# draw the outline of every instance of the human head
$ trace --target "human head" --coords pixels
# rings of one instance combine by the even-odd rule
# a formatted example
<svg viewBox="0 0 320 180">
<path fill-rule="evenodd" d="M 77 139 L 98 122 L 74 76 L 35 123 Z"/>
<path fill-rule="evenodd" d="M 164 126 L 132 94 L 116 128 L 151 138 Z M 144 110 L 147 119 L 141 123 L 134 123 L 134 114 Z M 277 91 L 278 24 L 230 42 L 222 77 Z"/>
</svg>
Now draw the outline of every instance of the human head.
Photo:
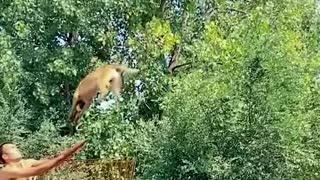
<svg viewBox="0 0 320 180">
<path fill-rule="evenodd" d="M 8 163 L 14 161 L 15 161 L 22 158 L 22 156 L 19 150 L 15 144 L 9 142 L 5 142 L 0 145 L 0 159 L 2 162 L 3 163 Z"/>
</svg>

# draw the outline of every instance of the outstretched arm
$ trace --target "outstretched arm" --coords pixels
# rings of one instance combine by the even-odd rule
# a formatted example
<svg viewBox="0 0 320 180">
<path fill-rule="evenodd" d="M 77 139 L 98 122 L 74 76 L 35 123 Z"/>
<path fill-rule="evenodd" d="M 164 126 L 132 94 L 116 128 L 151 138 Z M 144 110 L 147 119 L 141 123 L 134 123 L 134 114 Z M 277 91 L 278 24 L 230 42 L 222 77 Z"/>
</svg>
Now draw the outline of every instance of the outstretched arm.
<svg viewBox="0 0 320 180">
<path fill-rule="evenodd" d="M 58 156 L 52 159 L 48 160 L 41 164 L 35 167 L 32 167 L 20 169 L 7 169 L 7 168 L 0 170 L 0 179 L 3 180 L 14 178 L 19 178 L 42 175 L 52 168 L 60 164 L 68 158 L 78 150 L 85 144 L 85 141 L 81 141 L 69 149 L 68 149 L 63 152 Z"/>
<path fill-rule="evenodd" d="M 39 160 L 31 159 L 29 159 L 30 163 L 32 167 L 36 167 L 45 163 L 46 163 L 52 159 L 49 156 L 48 158 L 44 158 Z M 67 158 L 61 163 L 53 168 L 52 170 L 56 170 L 54 169 L 59 168 L 59 165 L 64 165 L 62 164 L 69 163 L 67 162 L 73 160 L 73 159 L 76 153 L 80 151 L 82 149 L 78 149 L 77 151 Z"/>
</svg>

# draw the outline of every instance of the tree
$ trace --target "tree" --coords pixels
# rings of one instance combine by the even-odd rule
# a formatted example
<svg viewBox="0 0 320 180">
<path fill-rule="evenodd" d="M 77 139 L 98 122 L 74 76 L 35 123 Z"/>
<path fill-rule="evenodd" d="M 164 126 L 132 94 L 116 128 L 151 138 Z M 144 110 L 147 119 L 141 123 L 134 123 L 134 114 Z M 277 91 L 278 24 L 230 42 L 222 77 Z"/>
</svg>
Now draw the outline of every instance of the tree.
<svg viewBox="0 0 320 180">
<path fill-rule="evenodd" d="M 72 1 L 68 2 L 60 0 L 48 2 L 14 0 L 1 2 L 0 35 L 0 62 L 3 69 L 0 73 L 2 118 L 1 123 L 13 133 L 3 138 L 21 141 L 26 150 L 36 156 L 49 151 L 79 138 L 88 138 L 90 142 L 80 158 L 119 158 L 132 155 L 138 159 L 138 178 L 147 179 L 316 179 L 319 168 L 318 98 L 319 84 L 318 78 L 319 60 L 319 25 L 316 4 L 311 0 L 249 1 L 239 0 L 193 1 L 189 0 L 179 1 Z M 81 78 L 98 65 L 111 62 L 124 63 L 140 69 L 140 74 L 134 78 L 125 78 L 125 92 L 119 106 L 113 106 L 111 95 L 107 99 L 107 107 L 94 103 L 82 119 L 83 125 L 74 136 L 64 136 L 63 127 L 66 123 L 73 93 Z M 50 142 L 56 142 L 54 147 Z"/>
</svg>

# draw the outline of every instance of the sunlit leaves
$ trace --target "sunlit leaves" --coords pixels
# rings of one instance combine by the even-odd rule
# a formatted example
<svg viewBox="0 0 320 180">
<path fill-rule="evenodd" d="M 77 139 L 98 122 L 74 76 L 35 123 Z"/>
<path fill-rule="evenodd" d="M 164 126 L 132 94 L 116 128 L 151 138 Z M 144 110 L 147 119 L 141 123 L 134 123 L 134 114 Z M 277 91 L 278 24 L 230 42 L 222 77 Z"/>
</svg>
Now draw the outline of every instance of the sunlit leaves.
<svg viewBox="0 0 320 180">
<path fill-rule="evenodd" d="M 214 22 L 208 22 L 206 25 L 205 30 L 206 30 L 204 35 L 205 37 L 205 41 L 208 43 L 220 44 L 223 40 L 223 35 L 221 31 Z"/>
<path fill-rule="evenodd" d="M 107 44 L 110 46 L 114 46 L 116 41 L 115 38 L 116 40 L 117 33 L 113 31 L 102 31 L 97 35 L 97 39 L 99 43 L 100 41 L 105 48 Z"/>
<path fill-rule="evenodd" d="M 15 0 L 0 7 L 2 15 L 0 40 L 1 90 L 4 97 L 1 101 L 11 102 L 2 107 L 0 123 L 11 132 L 3 138 L 11 137 L 15 140 L 27 139 L 24 145 L 27 151 L 38 157 L 42 153 L 52 153 L 60 147 L 78 138 L 85 138 L 90 140 L 86 150 L 81 154 L 81 158 L 119 158 L 125 156 L 135 156 L 138 160 L 137 175 L 142 179 L 254 179 L 312 179 L 320 169 L 319 152 L 319 67 L 319 22 L 315 12 L 314 2 L 310 0 L 253 1 L 167 1 L 162 7 L 160 1 L 81 1 L 69 1 L 55 0 L 51 2 L 30 0 L 26 1 Z M 85 123 L 74 137 L 60 137 L 59 121 L 65 123 L 73 93 L 78 83 L 89 71 L 105 62 L 123 62 L 139 68 L 141 73 L 135 79 L 140 82 L 133 86 L 133 80 L 125 79 L 124 101 L 106 108 L 106 113 L 93 106 L 81 121 Z M 173 74 L 166 74 L 169 58 L 173 55 L 174 45 L 181 45 L 181 51 L 177 63 L 192 62 L 191 66 L 186 66 Z M 22 94 L 30 110 L 24 111 L 24 106 L 14 94 Z M 33 114 L 32 120 L 24 122 L 24 118 L 29 119 L 28 112 Z M 25 129 L 40 130 L 32 135 Z M 54 123 L 47 121 L 41 123 L 45 119 L 50 119 Z M 112 102 L 108 96 L 106 104 Z M 74 40 L 72 35 L 79 34 Z M 20 108 L 11 105 L 16 103 Z M 65 142 L 59 146 L 59 141 Z"/>
<path fill-rule="evenodd" d="M 13 50 L 12 47 L 10 40 L 10 37 L 5 34 L 6 33 L 1 33 L 0 36 L 0 64 L 1 68 L 0 75 L 0 87 L 4 89 L 2 90 L 7 90 L 6 95 L 7 95 L 12 92 L 9 91 L 16 89 L 16 87 L 20 79 L 21 75 L 21 64 Z"/>
<path fill-rule="evenodd" d="M 28 34 L 30 30 L 30 29 L 23 21 L 19 21 L 15 23 L 15 28 L 17 32 L 18 36 L 20 36 L 20 38 L 25 38 Z"/>
<path fill-rule="evenodd" d="M 169 22 L 154 18 L 151 22 L 147 23 L 147 24 L 145 29 L 139 29 L 139 30 L 136 35 L 135 38 L 130 38 L 129 41 L 130 45 L 134 48 L 140 48 L 140 51 L 143 50 L 147 51 L 147 53 L 151 53 L 153 57 L 158 57 L 159 55 L 166 54 L 170 53 L 173 48 L 175 44 L 180 42 L 180 37 L 178 34 L 174 34 L 171 30 L 171 28 Z M 145 33 L 142 32 L 145 30 Z"/>
</svg>

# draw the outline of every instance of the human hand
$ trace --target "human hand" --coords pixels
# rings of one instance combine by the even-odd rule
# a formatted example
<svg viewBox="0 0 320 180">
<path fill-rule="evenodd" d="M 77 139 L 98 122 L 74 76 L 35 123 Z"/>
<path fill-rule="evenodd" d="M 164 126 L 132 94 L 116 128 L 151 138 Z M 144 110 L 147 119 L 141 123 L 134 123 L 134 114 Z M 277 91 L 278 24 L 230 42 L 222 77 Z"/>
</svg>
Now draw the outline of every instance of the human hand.
<svg viewBox="0 0 320 180">
<path fill-rule="evenodd" d="M 86 140 L 83 140 L 77 143 L 73 146 L 70 148 L 65 150 L 58 156 L 59 160 L 64 161 L 68 159 L 74 154 L 78 152 L 79 152 L 86 142 Z"/>
</svg>

